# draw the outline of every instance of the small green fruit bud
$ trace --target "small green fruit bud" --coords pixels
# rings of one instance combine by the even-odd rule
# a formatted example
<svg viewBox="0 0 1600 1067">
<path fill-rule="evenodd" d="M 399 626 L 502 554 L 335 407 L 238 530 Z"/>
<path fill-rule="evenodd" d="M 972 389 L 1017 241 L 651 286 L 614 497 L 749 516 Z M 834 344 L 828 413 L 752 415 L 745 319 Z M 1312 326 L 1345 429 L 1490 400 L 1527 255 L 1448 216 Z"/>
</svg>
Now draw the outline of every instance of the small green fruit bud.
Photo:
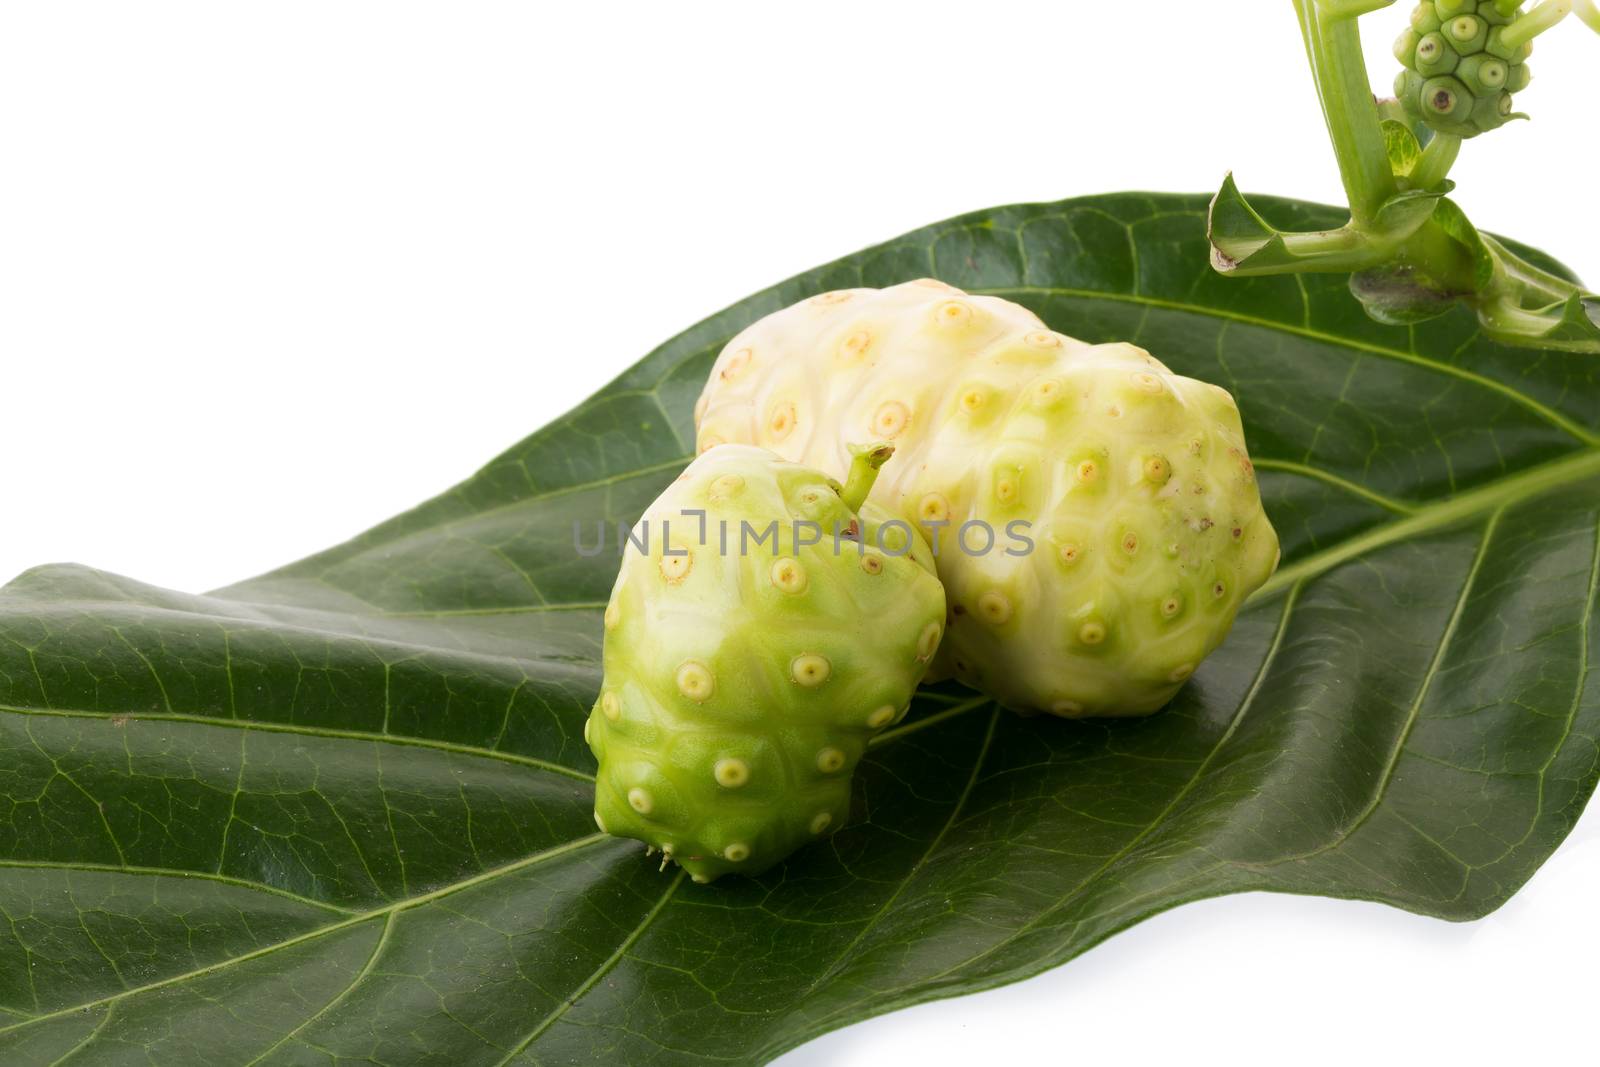
<svg viewBox="0 0 1600 1067">
<path fill-rule="evenodd" d="M 1424 85 L 1422 93 L 1423 106 L 1435 119 L 1450 120 L 1464 117 L 1471 110 L 1471 95 L 1465 86 L 1454 77 L 1444 76 L 1430 79 Z"/>
<path fill-rule="evenodd" d="M 1419 41 L 1415 54 L 1415 69 L 1426 78 L 1452 73 L 1459 62 L 1459 54 L 1446 43 L 1445 37 L 1439 31 L 1427 35 Z"/>
<path fill-rule="evenodd" d="M 1471 55 L 1482 51 L 1486 44 L 1489 28 L 1485 22 L 1474 15 L 1464 15 L 1451 20 L 1446 28 L 1452 47 L 1462 56 Z"/>
<path fill-rule="evenodd" d="M 1504 61 L 1486 54 L 1477 54 L 1464 59 L 1455 73 L 1455 77 L 1464 83 L 1475 97 L 1482 98 L 1497 95 L 1507 82 L 1509 68 Z"/>
</svg>

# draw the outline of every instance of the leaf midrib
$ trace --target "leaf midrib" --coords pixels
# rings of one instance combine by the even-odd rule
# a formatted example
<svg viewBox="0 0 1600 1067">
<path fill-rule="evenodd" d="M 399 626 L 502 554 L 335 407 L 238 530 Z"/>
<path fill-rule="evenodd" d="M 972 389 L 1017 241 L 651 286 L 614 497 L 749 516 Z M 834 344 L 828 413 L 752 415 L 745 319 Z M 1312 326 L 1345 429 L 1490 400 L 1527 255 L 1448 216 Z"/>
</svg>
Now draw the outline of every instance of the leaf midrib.
<svg viewBox="0 0 1600 1067">
<path fill-rule="evenodd" d="M 1409 515 L 1374 528 L 1282 568 L 1251 597 L 1249 603 L 1261 602 L 1302 580 L 1312 578 L 1344 562 L 1408 538 L 1417 537 L 1470 519 L 1509 507 L 1547 492 L 1600 476 L 1600 449 L 1589 449 L 1496 480 L 1462 494 L 1419 507 Z"/>
</svg>

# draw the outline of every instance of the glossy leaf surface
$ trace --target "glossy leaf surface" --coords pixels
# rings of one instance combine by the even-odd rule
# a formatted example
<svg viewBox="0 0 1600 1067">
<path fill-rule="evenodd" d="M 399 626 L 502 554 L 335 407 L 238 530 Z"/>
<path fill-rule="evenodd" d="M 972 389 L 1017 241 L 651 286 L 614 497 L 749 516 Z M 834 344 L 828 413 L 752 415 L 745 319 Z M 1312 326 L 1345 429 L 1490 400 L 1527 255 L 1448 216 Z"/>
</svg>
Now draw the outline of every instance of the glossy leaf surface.
<svg viewBox="0 0 1600 1067">
<path fill-rule="evenodd" d="M 76 567 L 35 569 L 0 591 L 0 1059 L 7 1063 L 415 1064 L 763 1062 L 819 1033 L 895 1007 L 1006 983 L 1060 963 L 1156 911 L 1204 896 L 1258 889 L 1373 899 L 1452 920 L 1484 915 L 1518 889 L 1573 825 L 1596 781 L 1600 699 L 1592 673 L 1600 490 L 1600 362 L 1580 355 L 1512 350 L 1482 341 L 1468 312 L 1402 330 L 1370 322 L 1337 276 L 1222 279 L 1208 266 L 1204 197 L 1125 195 L 985 211 L 917 231 L 767 290 L 667 342 L 601 393 L 438 498 L 322 555 L 203 597 Z M 1134 340 L 1180 372 L 1218 382 L 1238 396 L 1269 509 L 1285 543 L 1285 565 L 1174 704 L 1155 719 L 1110 724 L 1020 719 L 956 688 L 934 688 L 862 764 L 851 825 L 763 878 L 696 886 L 647 862 L 637 844 L 595 834 L 582 723 L 599 685 L 600 616 L 617 561 L 575 552 L 573 524 L 633 519 L 686 462 L 694 397 L 720 345 L 753 319 L 820 290 L 927 276 L 1027 303 L 1055 328 L 1091 340 Z M 1331 210 L 1258 199 L 1276 227 L 1311 230 L 1339 224 Z"/>
</svg>

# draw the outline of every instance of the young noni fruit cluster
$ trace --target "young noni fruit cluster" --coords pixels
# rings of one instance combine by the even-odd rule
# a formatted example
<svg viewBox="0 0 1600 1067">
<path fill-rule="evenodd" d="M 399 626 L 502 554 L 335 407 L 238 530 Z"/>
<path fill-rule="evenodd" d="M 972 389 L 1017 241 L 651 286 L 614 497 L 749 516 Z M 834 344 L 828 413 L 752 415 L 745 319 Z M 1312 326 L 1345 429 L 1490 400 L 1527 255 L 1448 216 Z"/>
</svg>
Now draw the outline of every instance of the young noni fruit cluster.
<svg viewBox="0 0 1600 1067">
<path fill-rule="evenodd" d="M 703 882 L 730 872 L 758 874 L 802 845 L 842 826 L 848 814 L 851 776 L 872 735 L 901 720 L 942 639 L 946 600 L 925 541 L 904 523 L 879 530 L 889 515 L 863 502 L 892 446 L 855 449 L 846 485 L 754 446 L 730 445 L 706 451 L 658 498 L 632 530 L 604 619 L 603 686 L 584 733 L 599 763 L 595 816 L 602 831 L 641 840 Z"/>
<path fill-rule="evenodd" d="M 1515 116 L 1511 95 L 1527 87 L 1532 76 L 1526 62 L 1531 52 L 1531 34 L 1512 27 L 1519 17 L 1519 0 L 1425 0 L 1414 9 L 1410 26 L 1395 43 L 1394 53 L 1405 68 L 1396 78 L 1395 94 L 1409 115 L 1437 131 L 1466 139 L 1496 128 Z"/>
<path fill-rule="evenodd" d="M 897 445 L 896 458 L 872 491 L 872 499 L 929 536 L 948 601 L 947 633 L 932 674 L 953 676 L 1016 709 L 1071 717 L 1144 715 L 1163 706 L 1226 635 L 1242 601 L 1273 572 L 1279 544 L 1262 506 L 1234 400 L 1221 388 L 1180 376 L 1131 344 L 1088 345 L 1051 331 L 1023 306 L 924 280 L 882 289 L 828 292 L 759 320 L 729 343 L 716 362 L 696 412 L 699 446 L 713 454 L 725 442 L 751 443 L 812 467 L 837 470 L 851 440 L 886 439 Z"/>
</svg>

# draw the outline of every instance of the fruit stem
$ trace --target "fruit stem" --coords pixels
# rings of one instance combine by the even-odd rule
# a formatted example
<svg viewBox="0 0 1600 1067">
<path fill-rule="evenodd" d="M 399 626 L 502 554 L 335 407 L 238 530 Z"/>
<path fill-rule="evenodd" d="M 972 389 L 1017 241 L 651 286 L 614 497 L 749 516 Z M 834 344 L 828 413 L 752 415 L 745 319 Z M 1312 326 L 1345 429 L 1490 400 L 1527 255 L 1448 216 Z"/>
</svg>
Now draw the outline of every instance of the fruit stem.
<svg viewBox="0 0 1600 1067">
<path fill-rule="evenodd" d="M 1504 44 L 1513 49 L 1517 49 L 1530 42 L 1537 36 L 1553 27 L 1571 13 L 1574 0 L 1545 0 L 1540 4 L 1501 30 L 1501 38 Z"/>
<path fill-rule="evenodd" d="M 852 461 L 845 483 L 840 492 L 841 499 L 852 512 L 857 512 L 865 502 L 877 479 L 880 468 L 894 453 L 894 446 L 886 441 L 867 445 L 851 445 Z"/>
<path fill-rule="evenodd" d="M 1436 132 L 1419 157 L 1409 176 L 1413 188 L 1431 190 L 1444 181 L 1459 156 L 1462 140 L 1459 136 Z"/>
</svg>

